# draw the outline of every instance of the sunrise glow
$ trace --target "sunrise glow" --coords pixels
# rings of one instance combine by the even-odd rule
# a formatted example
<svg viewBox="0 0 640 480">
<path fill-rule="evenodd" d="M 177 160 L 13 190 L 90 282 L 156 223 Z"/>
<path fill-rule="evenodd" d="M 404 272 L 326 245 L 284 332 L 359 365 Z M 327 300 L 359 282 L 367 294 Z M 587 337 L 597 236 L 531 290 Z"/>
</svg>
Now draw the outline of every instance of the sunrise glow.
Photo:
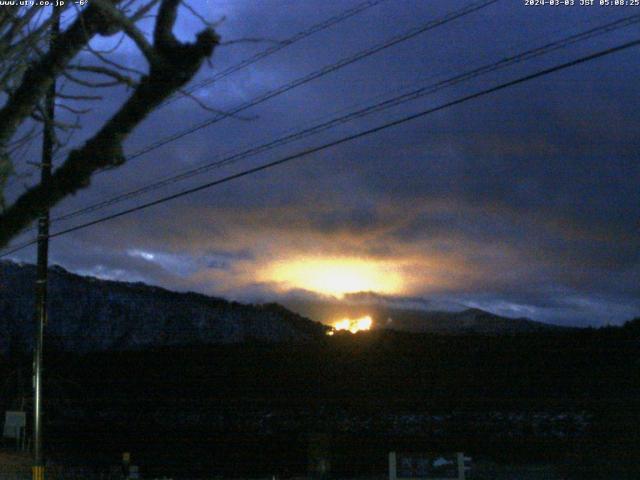
<svg viewBox="0 0 640 480">
<path fill-rule="evenodd" d="M 262 276 L 264 280 L 277 283 L 282 290 L 302 289 L 339 297 L 349 293 L 368 291 L 374 291 L 379 293 L 394 294 L 401 293 L 403 286 L 403 282 L 399 273 L 390 265 L 358 258 L 299 258 L 293 260 L 276 263 L 270 266 L 264 271 Z"/>
<path fill-rule="evenodd" d="M 356 333 L 362 331 L 370 330 L 372 326 L 373 322 L 372 318 L 369 316 L 365 316 L 363 317 L 354 319 L 346 318 L 340 320 L 333 323 L 332 326 L 333 330 L 329 332 L 331 335 L 335 331 L 348 331 L 352 333 Z"/>
</svg>

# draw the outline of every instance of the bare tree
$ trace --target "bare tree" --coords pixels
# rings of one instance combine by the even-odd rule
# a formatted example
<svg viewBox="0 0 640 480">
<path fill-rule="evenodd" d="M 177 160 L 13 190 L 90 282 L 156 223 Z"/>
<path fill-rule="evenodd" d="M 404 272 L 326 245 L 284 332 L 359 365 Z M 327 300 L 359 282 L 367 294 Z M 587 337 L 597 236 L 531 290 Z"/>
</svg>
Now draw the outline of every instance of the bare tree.
<svg viewBox="0 0 640 480">
<path fill-rule="evenodd" d="M 24 131 L 27 124 L 34 121 L 49 122 L 41 104 L 54 79 L 96 89 L 125 85 L 130 89 L 129 95 L 114 115 L 109 118 L 93 136 L 67 154 L 62 163 L 53 173 L 49 188 L 38 185 L 28 188 L 10 205 L 0 211 L 0 247 L 5 246 L 46 208 L 50 208 L 66 197 L 89 185 L 92 176 L 96 171 L 119 166 L 124 162 L 123 142 L 144 119 L 171 95 L 179 91 L 200 69 L 204 60 L 210 57 L 220 40 L 212 25 L 208 24 L 197 33 L 193 42 L 180 42 L 173 33 L 181 0 L 92 0 L 84 8 L 67 13 L 72 22 L 62 28 L 51 48 L 47 47 L 46 34 L 53 15 L 61 15 L 63 10 L 57 9 L 45 19 L 39 18 L 44 12 L 36 7 L 0 7 L 0 38 L 0 87 L 4 94 L 4 102 L 0 109 L 0 196 L 5 181 L 12 171 L 11 151 L 33 137 L 33 130 Z M 97 36 L 112 36 L 117 34 L 128 37 L 146 59 L 146 71 L 140 71 L 115 62 L 102 52 L 91 47 L 90 42 Z M 98 100 L 100 95 L 67 95 L 63 92 L 59 97 L 72 102 L 64 108 L 77 115 L 84 112 L 75 106 L 79 100 Z M 77 60 L 82 51 L 89 51 L 98 62 L 87 64 Z M 139 24 L 153 21 L 152 33 L 144 33 Z M 53 123 L 59 131 L 73 129 L 75 125 Z"/>
</svg>

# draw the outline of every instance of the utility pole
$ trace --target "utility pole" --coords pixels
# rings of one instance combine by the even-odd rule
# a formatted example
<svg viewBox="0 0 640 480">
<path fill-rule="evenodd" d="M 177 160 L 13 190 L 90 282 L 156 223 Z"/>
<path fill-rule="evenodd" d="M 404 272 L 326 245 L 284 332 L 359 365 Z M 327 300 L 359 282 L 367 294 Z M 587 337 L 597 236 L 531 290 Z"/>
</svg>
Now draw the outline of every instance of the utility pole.
<svg viewBox="0 0 640 480">
<path fill-rule="evenodd" d="M 43 428 L 42 389 L 42 369 L 44 330 L 47 320 L 47 290 L 49 223 L 49 210 L 46 206 L 42 211 L 38 220 L 37 270 L 36 289 L 36 338 L 34 354 L 34 380 L 33 384 L 34 392 L 33 428 L 34 446 L 34 462 L 32 473 L 32 480 L 44 480 L 44 461 L 42 444 Z M 41 173 L 41 184 L 46 192 L 50 183 L 52 168 L 52 162 L 55 138 L 55 127 L 54 123 L 55 109 L 56 83 L 54 78 L 45 98 L 45 113 L 42 152 Z M 53 49 L 60 29 L 59 16 L 58 12 L 53 7 L 49 43 L 49 50 Z"/>
</svg>

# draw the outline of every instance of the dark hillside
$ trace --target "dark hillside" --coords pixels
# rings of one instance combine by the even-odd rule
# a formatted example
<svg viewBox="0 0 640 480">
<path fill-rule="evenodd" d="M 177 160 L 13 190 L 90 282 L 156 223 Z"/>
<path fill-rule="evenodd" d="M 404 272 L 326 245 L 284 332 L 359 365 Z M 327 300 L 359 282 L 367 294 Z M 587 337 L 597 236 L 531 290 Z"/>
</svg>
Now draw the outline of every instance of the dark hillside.
<svg viewBox="0 0 640 480">
<path fill-rule="evenodd" d="M 50 280 L 48 342 L 64 350 L 80 352 L 135 349 L 171 345 L 187 345 L 241 342 L 255 340 L 269 342 L 289 342 L 308 341 L 324 335 L 325 327 L 291 312 L 276 304 L 260 305 L 247 305 L 194 293 L 178 293 L 140 283 L 116 282 L 71 274 L 58 266 L 50 269 Z M 33 327 L 35 266 L 0 261 L 0 352 L 31 348 Z"/>
<path fill-rule="evenodd" d="M 336 448 L 335 468 L 345 474 L 374 473 L 383 468 L 385 451 L 392 447 L 463 449 L 476 457 L 512 462 L 552 461 L 561 465 L 576 458 L 587 458 L 599 445 L 608 444 L 607 457 L 619 467 L 618 452 L 624 451 L 627 459 L 637 458 L 638 431 L 626 427 L 640 421 L 640 338 L 633 323 L 624 328 L 502 336 L 478 336 L 422 335 L 381 331 L 355 335 L 339 334 L 306 344 L 273 344 L 261 342 L 193 347 L 166 347 L 142 351 L 98 352 L 85 354 L 48 352 L 48 416 L 51 448 L 60 451 L 82 451 L 87 445 L 113 459 L 127 444 L 150 469 L 158 467 L 157 473 L 167 472 L 169 459 L 183 467 L 197 457 L 203 468 L 231 475 L 264 474 L 285 469 L 302 474 L 306 467 L 306 443 L 313 432 L 329 432 Z M 23 368 L 28 371 L 29 358 L 24 359 Z M 362 464 L 353 463 L 354 456 L 362 459 Z M 16 366 L 4 365 L 4 373 Z"/>
</svg>

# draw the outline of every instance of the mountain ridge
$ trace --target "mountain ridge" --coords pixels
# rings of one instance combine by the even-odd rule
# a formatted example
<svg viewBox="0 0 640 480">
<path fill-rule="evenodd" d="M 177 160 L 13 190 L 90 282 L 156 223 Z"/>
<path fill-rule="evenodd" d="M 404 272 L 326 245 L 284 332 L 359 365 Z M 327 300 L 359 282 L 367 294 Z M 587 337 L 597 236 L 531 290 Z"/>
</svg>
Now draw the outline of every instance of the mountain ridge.
<svg viewBox="0 0 640 480">
<path fill-rule="evenodd" d="M 331 319 L 372 315 L 376 318 L 374 328 L 399 330 L 409 333 L 460 334 L 486 334 L 493 335 L 550 331 L 562 328 L 524 318 L 513 319 L 470 308 L 454 312 L 404 309 L 364 302 L 351 305 L 337 303 L 312 301 L 254 304 L 244 304 L 194 292 L 177 292 L 140 282 L 125 282 L 78 275 L 56 265 L 49 268 L 49 323 L 46 330 L 47 344 L 61 350 L 80 352 L 137 349 L 171 346 L 255 342 L 307 342 L 324 338 Z M 0 352 L 32 349 L 33 329 L 35 265 L 0 261 Z"/>
<path fill-rule="evenodd" d="M 176 292 L 138 282 L 124 282 L 80 276 L 57 266 L 49 268 L 49 322 L 46 330 L 49 343 L 63 350 L 83 352 L 88 351 L 135 349 L 171 345 L 222 343 L 236 343 L 249 341 L 272 342 L 286 342 L 309 341 L 325 335 L 326 327 L 292 312 L 277 304 L 249 305 L 230 301 L 193 292 Z M 31 348 L 34 325 L 33 319 L 34 305 L 33 283 L 35 279 L 35 265 L 0 262 L 0 351 Z"/>
<path fill-rule="evenodd" d="M 525 317 L 513 318 L 502 316 L 476 308 L 468 307 L 454 311 L 436 310 L 428 310 L 416 308 L 404 308 L 372 302 L 358 302 L 322 300 L 307 300 L 298 298 L 282 302 L 286 308 L 306 317 L 312 318 L 323 323 L 331 323 L 342 318 L 358 318 L 368 315 L 374 319 L 374 328 L 382 328 L 414 333 L 457 334 L 485 334 L 490 335 L 517 334 L 563 330 L 571 328 L 536 321 Z"/>
</svg>

